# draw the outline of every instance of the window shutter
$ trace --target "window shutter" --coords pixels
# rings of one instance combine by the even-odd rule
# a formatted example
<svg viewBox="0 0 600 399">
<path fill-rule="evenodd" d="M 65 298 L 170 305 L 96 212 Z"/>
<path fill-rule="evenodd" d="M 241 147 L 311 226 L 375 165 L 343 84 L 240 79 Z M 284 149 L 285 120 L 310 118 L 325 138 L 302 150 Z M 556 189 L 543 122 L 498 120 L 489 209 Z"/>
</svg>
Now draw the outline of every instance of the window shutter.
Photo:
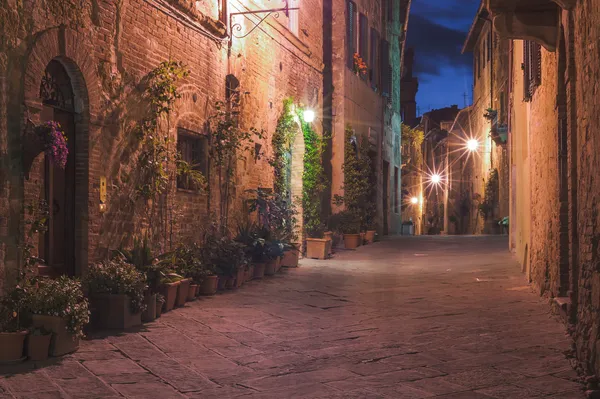
<svg viewBox="0 0 600 399">
<path fill-rule="evenodd" d="M 354 61 L 353 57 L 355 52 L 355 20 L 354 16 L 356 11 L 356 7 L 353 1 L 347 1 L 347 19 L 346 23 L 347 33 L 346 41 L 347 39 L 347 61 L 349 69 L 353 69 Z"/>
<path fill-rule="evenodd" d="M 530 97 L 530 81 L 529 77 L 530 63 L 530 47 L 528 41 L 523 41 L 523 65 L 524 87 L 524 97 L 525 101 L 528 101 Z"/>
<path fill-rule="evenodd" d="M 379 33 L 373 28 L 371 28 L 371 45 L 370 52 L 371 50 L 370 63 L 370 75 L 371 85 L 373 89 L 379 87 L 379 67 L 378 63 L 379 37 Z"/>
<path fill-rule="evenodd" d="M 361 58 L 366 62 L 368 59 L 368 20 L 365 15 L 361 13 L 359 23 L 360 38 L 359 45 L 359 50 Z"/>
<path fill-rule="evenodd" d="M 541 49 L 541 45 L 537 43 L 534 43 L 534 61 L 533 65 L 534 71 L 533 79 L 535 87 L 539 86 L 541 83 L 541 70 L 542 64 L 541 66 L 542 58 Z"/>
<path fill-rule="evenodd" d="M 391 94 L 393 78 L 392 68 L 390 64 L 390 43 L 386 40 L 381 40 L 381 75 L 382 95 L 387 97 L 391 97 Z"/>
</svg>

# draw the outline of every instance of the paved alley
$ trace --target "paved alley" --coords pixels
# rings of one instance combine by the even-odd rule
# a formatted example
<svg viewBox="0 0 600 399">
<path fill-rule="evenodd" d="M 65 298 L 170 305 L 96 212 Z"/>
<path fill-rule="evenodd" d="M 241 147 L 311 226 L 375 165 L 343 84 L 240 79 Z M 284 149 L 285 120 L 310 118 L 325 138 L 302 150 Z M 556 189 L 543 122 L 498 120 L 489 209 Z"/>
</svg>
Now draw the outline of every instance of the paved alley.
<svg viewBox="0 0 600 399">
<path fill-rule="evenodd" d="M 505 237 L 426 237 L 395 238 L 353 251 L 342 251 L 329 261 L 304 260 L 300 267 L 261 282 L 254 281 L 241 288 L 242 293 L 230 292 L 197 301 L 165 315 L 156 322 L 146 325 L 140 330 L 117 335 L 95 336 L 83 343 L 79 352 L 49 364 L 24 364 L 17 374 L 0 376 L 0 398 L 203 398 L 430 398 L 511 398 L 584 398 L 582 388 L 563 353 L 571 348 L 563 326 L 549 313 L 550 305 L 531 291 L 507 249 Z"/>
</svg>

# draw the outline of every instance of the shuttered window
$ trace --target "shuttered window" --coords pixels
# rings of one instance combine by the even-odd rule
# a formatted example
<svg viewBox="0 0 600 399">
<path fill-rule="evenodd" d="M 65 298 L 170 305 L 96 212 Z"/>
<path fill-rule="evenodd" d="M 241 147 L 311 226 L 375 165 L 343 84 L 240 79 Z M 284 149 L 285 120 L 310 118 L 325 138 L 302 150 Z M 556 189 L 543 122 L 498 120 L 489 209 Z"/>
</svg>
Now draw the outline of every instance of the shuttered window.
<svg viewBox="0 0 600 399">
<path fill-rule="evenodd" d="M 347 48 L 347 63 L 349 68 L 353 70 L 354 60 L 354 55 L 357 51 L 356 46 L 356 15 L 357 13 L 356 8 L 356 4 L 351 1 L 347 1 L 347 7 L 346 36 Z"/>
<path fill-rule="evenodd" d="M 371 85 L 373 89 L 378 89 L 380 85 L 379 77 L 380 73 L 379 58 L 379 45 L 380 41 L 379 34 L 374 28 L 371 28 L 371 39 L 369 67 L 369 73 L 370 77 Z"/>
<path fill-rule="evenodd" d="M 537 88 L 541 83 L 541 62 L 542 60 L 541 47 L 542 46 L 532 41 L 523 41 L 524 50 L 523 48 L 524 61 L 523 65 L 524 77 L 524 97 L 525 101 L 530 101 Z"/>
<path fill-rule="evenodd" d="M 359 53 L 363 61 L 367 62 L 369 54 L 368 51 L 368 21 L 367 16 L 361 13 L 359 19 Z"/>
<path fill-rule="evenodd" d="M 381 62 L 380 60 L 381 68 L 381 91 L 383 96 L 391 97 L 392 83 L 393 76 L 392 72 L 392 68 L 390 64 L 390 43 L 386 40 L 381 40 Z"/>
<path fill-rule="evenodd" d="M 192 170 L 202 173 L 205 176 L 207 176 L 208 164 L 208 149 L 206 136 L 182 128 L 178 128 L 177 145 L 177 150 L 182 161 L 188 163 Z M 186 173 L 177 175 L 177 188 L 196 191 L 200 189 L 197 185 L 196 180 Z"/>
</svg>

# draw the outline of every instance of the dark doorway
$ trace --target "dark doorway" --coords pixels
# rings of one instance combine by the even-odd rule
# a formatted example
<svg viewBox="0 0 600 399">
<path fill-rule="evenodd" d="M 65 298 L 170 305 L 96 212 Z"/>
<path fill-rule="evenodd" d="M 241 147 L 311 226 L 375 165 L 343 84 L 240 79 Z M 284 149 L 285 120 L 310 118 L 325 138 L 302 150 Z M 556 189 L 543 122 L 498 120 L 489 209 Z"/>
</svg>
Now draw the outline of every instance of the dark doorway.
<svg viewBox="0 0 600 399">
<path fill-rule="evenodd" d="M 69 152 L 65 169 L 52 164 L 47 157 L 44 162 L 44 195 L 49 207 L 50 214 L 47 231 L 40 243 L 40 253 L 48 266 L 51 266 L 56 274 L 75 275 L 75 155 L 76 151 L 75 132 L 74 97 L 70 78 L 62 64 L 57 61 L 53 61 L 48 64 L 40 88 L 40 97 L 43 103 L 42 121 L 52 120 L 58 122 L 66 135 Z"/>
</svg>

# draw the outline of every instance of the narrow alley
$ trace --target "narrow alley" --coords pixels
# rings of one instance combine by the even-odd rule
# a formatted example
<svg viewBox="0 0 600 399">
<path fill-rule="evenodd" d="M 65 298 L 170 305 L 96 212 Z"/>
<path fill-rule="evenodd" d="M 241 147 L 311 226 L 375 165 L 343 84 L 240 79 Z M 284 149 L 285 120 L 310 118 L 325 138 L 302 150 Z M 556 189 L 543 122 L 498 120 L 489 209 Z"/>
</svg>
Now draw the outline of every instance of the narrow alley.
<svg viewBox="0 0 600 399">
<path fill-rule="evenodd" d="M 261 282 L 251 282 L 242 288 L 243 296 L 229 292 L 190 303 L 137 330 L 105 336 L 95 335 L 83 342 L 78 353 L 40 363 L 23 363 L 0 378 L 0 398 L 222 398 L 482 398 L 584 398 L 582 388 L 566 356 L 572 347 L 563 325 L 550 314 L 548 303 L 532 292 L 512 255 L 506 251 L 506 237 L 421 236 L 417 237 L 396 237 L 353 251 L 341 251 L 328 261 L 301 260 L 301 266 Z"/>
</svg>

